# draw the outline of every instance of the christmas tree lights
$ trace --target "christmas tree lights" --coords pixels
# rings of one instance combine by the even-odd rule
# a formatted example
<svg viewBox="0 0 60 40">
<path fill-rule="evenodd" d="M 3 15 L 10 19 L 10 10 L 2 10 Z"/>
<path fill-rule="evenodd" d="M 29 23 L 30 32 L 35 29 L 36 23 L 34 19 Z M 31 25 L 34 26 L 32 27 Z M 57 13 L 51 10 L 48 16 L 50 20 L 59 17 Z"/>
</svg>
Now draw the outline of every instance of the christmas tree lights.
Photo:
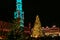
<svg viewBox="0 0 60 40">
<path fill-rule="evenodd" d="M 35 21 L 33 29 L 32 27 L 32 32 L 31 37 L 38 38 L 38 37 L 42 37 L 43 35 L 42 31 L 41 28 L 42 30 L 41 25 L 38 15 L 36 17 L 36 21 Z"/>
</svg>

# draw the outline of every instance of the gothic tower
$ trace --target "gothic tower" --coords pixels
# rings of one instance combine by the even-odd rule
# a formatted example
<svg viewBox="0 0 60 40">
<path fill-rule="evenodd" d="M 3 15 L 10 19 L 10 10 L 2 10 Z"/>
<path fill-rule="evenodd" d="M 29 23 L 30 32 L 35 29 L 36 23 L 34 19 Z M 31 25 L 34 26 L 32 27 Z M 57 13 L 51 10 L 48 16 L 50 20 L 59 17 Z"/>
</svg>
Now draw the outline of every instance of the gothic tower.
<svg viewBox="0 0 60 40">
<path fill-rule="evenodd" d="M 14 19 L 17 19 L 18 20 L 20 24 L 20 26 L 21 30 L 24 26 L 24 13 L 22 9 L 22 0 L 16 0 L 16 12 L 14 12 Z"/>
</svg>

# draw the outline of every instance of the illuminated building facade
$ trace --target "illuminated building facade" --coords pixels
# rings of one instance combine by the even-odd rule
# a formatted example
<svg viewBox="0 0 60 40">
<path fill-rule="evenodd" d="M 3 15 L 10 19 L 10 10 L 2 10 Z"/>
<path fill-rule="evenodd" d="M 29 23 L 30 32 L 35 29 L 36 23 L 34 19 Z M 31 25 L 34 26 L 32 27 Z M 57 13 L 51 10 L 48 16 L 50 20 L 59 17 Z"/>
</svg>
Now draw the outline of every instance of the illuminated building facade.
<svg viewBox="0 0 60 40">
<path fill-rule="evenodd" d="M 7 32 L 8 34 L 11 30 L 11 28 L 13 24 L 8 22 L 0 21 L 0 40 L 2 40 L 6 38 L 7 38 Z"/>
<path fill-rule="evenodd" d="M 0 21 L 0 31 L 5 32 L 9 32 L 10 31 L 11 27 L 13 24 L 8 22 Z"/>
<path fill-rule="evenodd" d="M 14 12 L 14 19 L 21 19 L 19 20 L 20 24 L 20 27 L 23 28 L 24 26 L 24 11 L 22 9 L 22 0 L 16 0 L 16 12 Z"/>
<path fill-rule="evenodd" d="M 28 27 L 24 27 L 24 32 L 28 34 L 31 34 L 31 24 L 30 22 Z"/>
<path fill-rule="evenodd" d="M 47 26 L 46 27 L 42 27 L 42 31 L 44 36 L 46 35 L 47 36 L 60 36 L 60 28 L 59 27 L 53 26 L 50 28 Z M 30 34 L 31 34 L 32 31 L 29 30 L 31 30 L 31 25 L 29 23 L 30 26 L 28 27 L 25 26 L 24 28 L 24 32 Z"/>
<path fill-rule="evenodd" d="M 50 35 L 53 36 L 51 35 L 58 36 L 60 33 L 60 28 L 55 26 L 54 26 L 50 28 L 47 26 L 46 28 L 42 27 L 43 31 L 47 37 L 48 36 Z"/>
</svg>

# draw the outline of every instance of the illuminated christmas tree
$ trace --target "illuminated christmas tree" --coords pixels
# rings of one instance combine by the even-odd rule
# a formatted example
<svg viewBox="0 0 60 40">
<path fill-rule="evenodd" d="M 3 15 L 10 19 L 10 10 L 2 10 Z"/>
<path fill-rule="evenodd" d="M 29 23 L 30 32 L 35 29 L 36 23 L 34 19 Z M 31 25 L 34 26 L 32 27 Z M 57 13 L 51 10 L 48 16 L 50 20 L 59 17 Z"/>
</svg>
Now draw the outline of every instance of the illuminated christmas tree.
<svg viewBox="0 0 60 40">
<path fill-rule="evenodd" d="M 36 17 L 36 22 L 35 20 L 34 27 L 32 29 L 32 33 L 31 37 L 38 38 L 38 37 L 42 37 L 43 34 L 41 28 L 42 30 L 41 25 L 38 15 Z"/>
</svg>

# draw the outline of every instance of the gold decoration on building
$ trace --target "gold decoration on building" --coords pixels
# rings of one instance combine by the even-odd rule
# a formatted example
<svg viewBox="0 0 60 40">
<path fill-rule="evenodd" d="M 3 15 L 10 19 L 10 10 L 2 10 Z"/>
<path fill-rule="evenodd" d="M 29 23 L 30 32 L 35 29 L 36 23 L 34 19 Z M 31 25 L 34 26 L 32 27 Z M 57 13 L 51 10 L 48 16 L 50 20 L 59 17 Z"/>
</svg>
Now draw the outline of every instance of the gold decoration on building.
<svg viewBox="0 0 60 40">
<path fill-rule="evenodd" d="M 38 37 L 42 37 L 43 33 L 42 32 L 41 23 L 39 18 L 37 14 L 36 19 L 34 25 L 33 29 L 32 27 L 32 32 L 31 37 L 38 38 Z"/>
</svg>

